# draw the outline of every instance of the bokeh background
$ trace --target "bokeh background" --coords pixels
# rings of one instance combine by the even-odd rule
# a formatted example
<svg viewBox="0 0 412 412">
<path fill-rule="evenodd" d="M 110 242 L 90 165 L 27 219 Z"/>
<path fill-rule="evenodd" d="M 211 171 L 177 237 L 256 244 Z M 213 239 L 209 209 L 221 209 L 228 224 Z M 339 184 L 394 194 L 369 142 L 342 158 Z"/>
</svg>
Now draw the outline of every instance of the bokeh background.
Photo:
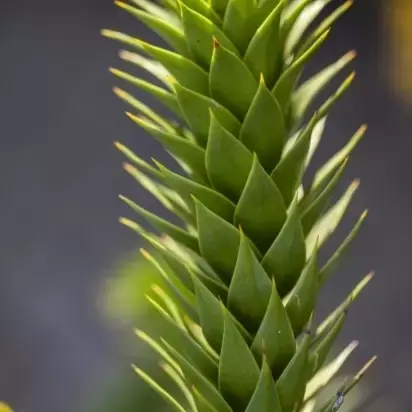
<svg viewBox="0 0 412 412">
<path fill-rule="evenodd" d="M 111 93 L 111 86 L 118 83 L 108 72 L 109 65 L 121 66 L 116 55 L 119 45 L 101 37 L 100 28 L 120 29 L 148 40 L 159 41 L 135 19 L 118 9 L 108 0 L 31 0 L 2 1 L 0 9 L 0 398 L 13 404 L 19 412 L 89 412 L 88 398 L 121 397 L 124 403 L 106 402 L 99 412 L 123 412 L 144 410 L 132 404 L 142 397 L 140 381 L 130 372 L 129 362 L 148 356 L 134 339 L 131 327 L 144 312 L 137 300 L 139 271 L 129 260 L 135 258 L 140 240 L 118 224 L 117 217 L 127 212 L 116 196 L 122 192 L 161 213 L 160 207 L 121 170 L 122 158 L 113 147 L 113 140 L 120 140 L 144 157 L 155 156 L 167 162 L 167 157 L 156 142 L 136 128 L 123 114 L 124 105 Z M 368 377 L 367 383 L 379 396 L 371 410 L 376 410 L 409 411 L 411 403 L 412 357 L 410 318 L 412 281 L 410 266 L 412 222 L 411 159 L 412 143 L 412 5 L 410 0 L 363 0 L 357 2 L 350 12 L 337 23 L 328 41 L 307 70 L 312 73 L 354 47 L 358 52 L 356 63 L 357 79 L 351 90 L 333 111 L 329 119 L 326 134 L 315 162 L 319 162 L 346 142 L 349 136 L 364 122 L 370 124 L 367 137 L 356 150 L 348 167 L 344 184 L 354 177 L 361 177 L 361 187 L 339 232 L 342 237 L 364 207 L 369 207 L 370 214 L 347 261 L 325 292 L 322 301 L 322 311 L 335 307 L 367 270 L 376 269 L 377 276 L 354 306 L 338 344 L 343 345 L 356 337 L 362 343 L 349 364 L 353 370 L 375 352 L 380 359 Z M 139 97 L 139 91 L 130 89 Z"/>
</svg>

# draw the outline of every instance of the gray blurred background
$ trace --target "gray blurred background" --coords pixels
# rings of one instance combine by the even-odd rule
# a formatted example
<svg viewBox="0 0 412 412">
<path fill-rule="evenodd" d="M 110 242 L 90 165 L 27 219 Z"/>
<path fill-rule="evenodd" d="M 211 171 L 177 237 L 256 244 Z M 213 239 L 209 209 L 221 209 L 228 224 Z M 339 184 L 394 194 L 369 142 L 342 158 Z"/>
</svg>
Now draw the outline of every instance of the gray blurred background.
<svg viewBox="0 0 412 412">
<path fill-rule="evenodd" d="M 99 299 L 102 285 L 115 275 L 117 265 L 125 255 L 137 249 L 139 240 L 116 222 L 125 211 L 116 194 L 124 193 L 161 212 L 161 208 L 121 170 L 122 158 L 113 147 L 113 140 L 120 140 L 144 157 L 155 156 L 166 159 L 158 144 L 134 126 L 123 114 L 124 106 L 111 92 L 112 85 L 118 84 L 107 71 L 108 66 L 120 66 L 116 53 L 119 45 L 101 37 L 100 28 L 120 29 L 148 40 L 159 41 L 132 17 L 119 10 L 108 0 L 30 0 L 3 1 L 0 10 L 0 212 L 0 400 L 8 400 L 19 412 L 77 412 L 79 402 L 112 376 L 126 372 L 134 352 L 129 323 L 108 322 Z M 356 150 L 347 170 L 345 184 L 352 178 L 361 177 L 361 187 L 333 246 L 341 239 L 364 207 L 370 208 L 370 214 L 351 252 L 351 256 L 326 290 L 322 302 L 322 311 L 335 307 L 367 270 L 376 269 L 377 276 L 355 305 L 339 340 L 340 346 L 355 338 L 362 342 L 351 362 L 351 368 L 359 365 L 376 352 L 380 359 L 367 379 L 394 405 L 389 410 L 409 411 L 411 403 L 412 357 L 410 321 L 412 284 L 410 262 L 412 196 L 410 191 L 412 110 L 405 71 L 410 76 L 410 50 L 402 49 L 402 41 L 410 47 L 412 36 L 407 30 L 393 34 L 394 16 L 401 16 L 403 27 L 412 14 L 410 1 L 385 2 L 361 0 L 335 27 L 327 43 L 307 71 L 312 73 L 354 47 L 359 55 L 355 63 L 357 78 L 351 90 L 333 111 L 316 162 L 320 162 L 342 145 L 361 123 L 369 123 L 367 137 Z M 120 407 L 107 412 L 124 412 Z M 138 91 L 128 88 L 137 96 L 143 97 Z M 391 43 L 395 37 L 399 50 Z M 140 383 L 136 377 L 136 392 Z"/>
</svg>

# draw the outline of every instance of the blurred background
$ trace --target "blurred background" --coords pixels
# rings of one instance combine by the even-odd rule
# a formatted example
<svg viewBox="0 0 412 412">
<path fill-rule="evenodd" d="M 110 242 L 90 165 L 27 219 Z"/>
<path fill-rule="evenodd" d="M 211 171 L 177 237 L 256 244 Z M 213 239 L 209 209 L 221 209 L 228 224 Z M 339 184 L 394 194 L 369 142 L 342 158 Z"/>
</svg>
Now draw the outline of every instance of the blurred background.
<svg viewBox="0 0 412 412">
<path fill-rule="evenodd" d="M 2 2 L 0 14 L 0 283 L 0 400 L 7 400 L 20 412 L 91 412 L 95 404 L 100 412 L 125 412 L 141 410 L 137 405 L 149 394 L 128 366 L 133 361 L 150 362 L 150 357 L 133 336 L 132 326 L 141 325 L 148 316 L 147 309 L 138 297 L 147 285 L 148 269 L 143 268 L 138 256 L 139 238 L 117 223 L 118 216 L 127 212 L 116 196 L 121 192 L 162 214 L 161 208 L 121 170 L 122 158 L 113 147 L 113 140 L 120 140 L 145 158 L 155 156 L 167 162 L 167 157 L 156 142 L 134 126 L 123 114 L 124 107 L 110 91 L 116 81 L 108 72 L 108 66 L 121 66 L 116 56 L 119 45 L 101 37 L 100 28 L 118 29 L 157 43 L 157 38 L 132 17 L 118 9 L 108 0 L 22 0 Z M 367 136 L 354 153 L 346 174 L 345 186 L 353 177 L 361 177 L 361 187 L 339 232 L 342 237 L 363 208 L 369 207 L 370 214 L 345 264 L 325 291 L 321 306 L 323 312 L 332 309 L 371 268 L 378 274 L 354 306 L 338 343 L 341 348 L 350 340 L 359 339 L 361 344 L 347 368 L 354 371 L 375 352 L 380 359 L 367 378 L 367 385 L 378 395 L 367 410 L 409 411 L 411 406 L 412 354 L 410 322 L 412 281 L 410 266 L 412 192 L 410 186 L 412 167 L 409 162 L 412 149 L 412 5 L 410 0 L 361 0 L 336 24 L 327 43 L 308 68 L 308 74 L 335 60 L 349 49 L 356 48 L 358 55 L 355 65 L 357 77 L 354 85 L 329 118 L 325 137 L 315 161 L 320 162 L 342 145 L 363 122 L 369 125 Z"/>
</svg>

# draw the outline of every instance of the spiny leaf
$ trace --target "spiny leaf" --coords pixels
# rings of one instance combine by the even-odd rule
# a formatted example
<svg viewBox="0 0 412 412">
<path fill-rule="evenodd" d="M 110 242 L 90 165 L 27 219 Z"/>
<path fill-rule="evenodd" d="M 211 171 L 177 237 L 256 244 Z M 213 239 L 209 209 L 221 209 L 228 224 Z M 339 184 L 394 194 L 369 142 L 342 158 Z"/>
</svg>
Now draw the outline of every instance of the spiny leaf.
<svg viewBox="0 0 412 412">
<path fill-rule="evenodd" d="M 256 1 L 246 0 L 229 0 L 224 17 L 223 25 L 223 29 L 234 43 L 242 55 L 243 55 L 251 38 L 255 32 L 255 28 L 253 16 L 257 6 Z"/>
<path fill-rule="evenodd" d="M 238 55 L 238 51 L 231 41 L 226 37 L 225 33 L 216 26 L 212 21 L 186 6 L 184 3 L 181 3 L 182 16 L 182 20 L 187 41 L 191 52 L 195 58 L 196 62 L 204 68 L 204 69 L 209 70 L 213 51 L 213 39 L 215 38 L 223 47 Z"/>
<path fill-rule="evenodd" d="M 333 324 L 334 324 L 341 314 L 348 309 L 362 291 L 372 279 L 375 273 L 370 273 L 361 280 L 343 302 L 317 327 L 315 337 L 312 343 L 315 343 L 324 336 L 328 328 Z"/>
<path fill-rule="evenodd" d="M 162 64 L 175 78 L 182 85 L 199 93 L 205 95 L 209 95 L 208 74 L 202 68 L 190 60 L 180 55 L 162 48 L 151 45 L 147 43 L 143 43 L 142 46 L 147 53 Z"/>
<path fill-rule="evenodd" d="M 191 392 L 186 383 L 180 374 L 176 372 L 176 370 L 168 364 L 162 362 L 161 367 L 164 371 L 175 383 L 178 387 L 182 393 L 188 404 L 192 412 L 199 412 L 196 405 L 194 398 Z"/>
<path fill-rule="evenodd" d="M 140 101 L 135 98 L 131 95 L 120 88 L 114 87 L 113 90 L 116 95 L 121 99 L 130 105 L 145 116 L 149 118 L 152 122 L 160 127 L 164 130 L 170 133 L 174 133 L 174 130 L 170 123 L 168 122 L 146 105 Z"/>
<path fill-rule="evenodd" d="M 181 228 L 154 214 L 148 211 L 136 204 L 136 203 L 125 197 L 120 195 L 119 198 L 122 200 L 137 213 L 141 216 L 145 218 L 148 222 L 161 232 L 167 233 L 172 237 L 178 242 L 186 246 L 195 251 L 199 251 L 198 242 L 196 237 L 190 234 Z"/>
<path fill-rule="evenodd" d="M 166 181 L 170 186 L 183 196 L 189 199 L 192 195 L 196 197 L 206 206 L 212 211 L 222 218 L 228 221 L 232 221 L 235 207 L 233 203 L 221 194 L 209 188 L 177 174 L 169 170 L 159 163 L 157 161 L 156 163 L 163 174 Z"/>
<path fill-rule="evenodd" d="M 305 326 L 311 316 L 316 303 L 319 289 L 318 274 L 318 253 L 317 246 L 315 246 L 311 257 L 303 270 L 301 275 L 297 283 L 291 292 L 290 296 L 287 300 L 285 307 L 293 328 L 295 335 L 299 334 Z"/>
<path fill-rule="evenodd" d="M 351 231 L 334 253 L 329 259 L 326 263 L 321 269 L 319 273 L 320 282 L 323 284 L 327 281 L 336 269 L 354 239 L 359 231 L 361 226 L 367 215 L 367 211 L 364 211 L 355 224 Z"/>
<path fill-rule="evenodd" d="M 217 119 L 227 131 L 236 136 L 238 135 L 241 125 L 234 115 L 223 106 L 208 97 L 204 96 L 184 87 L 178 83 L 174 83 L 174 87 L 179 105 L 187 122 L 193 131 L 197 141 L 201 147 L 206 147 L 210 126 L 210 109 L 213 108 L 213 112 Z"/>
<path fill-rule="evenodd" d="M 133 364 L 133 368 L 136 373 L 150 386 L 164 399 L 168 402 L 173 409 L 180 412 L 186 412 L 186 411 L 181 404 L 176 401 L 166 390 L 157 383 L 148 375 L 142 370 L 136 366 L 134 365 Z"/>
<path fill-rule="evenodd" d="M 305 235 L 308 234 L 329 203 L 331 196 L 343 173 L 347 164 L 347 158 L 335 173 L 325 188 L 319 194 L 316 199 L 304 209 L 303 209 L 301 214 L 302 224 L 304 231 Z"/>
<path fill-rule="evenodd" d="M 310 105 L 316 97 L 338 73 L 352 61 L 356 56 L 356 51 L 350 51 L 337 61 L 329 65 L 324 69 L 319 72 L 304 83 L 293 93 L 292 100 L 293 113 L 296 119 L 302 118 L 305 114 Z"/>
<path fill-rule="evenodd" d="M 321 168 L 319 168 L 314 177 L 311 187 L 311 191 L 319 187 L 323 188 L 327 183 L 333 174 L 340 166 L 344 161 L 352 152 L 366 132 L 367 130 L 367 126 L 363 124 L 351 138 L 349 142 L 325 163 Z"/>
<path fill-rule="evenodd" d="M 116 5 L 125 10 L 140 20 L 144 24 L 156 33 L 172 47 L 178 51 L 181 55 L 188 56 L 188 49 L 182 29 L 172 25 L 162 18 L 151 14 L 145 11 L 136 8 L 122 1 L 115 1 Z"/>
<path fill-rule="evenodd" d="M 222 45 L 215 39 L 214 42 L 214 50 L 210 70 L 210 91 L 213 98 L 220 103 L 228 108 L 239 120 L 243 120 L 255 95 L 258 86 L 258 82 L 243 61 L 233 53 Z"/>
<path fill-rule="evenodd" d="M 209 1 L 201 0 L 181 0 L 186 6 L 195 11 L 199 13 L 200 15 L 204 16 L 210 20 L 218 26 L 222 26 L 222 21 L 218 14 L 215 12 L 211 6 Z"/>
<path fill-rule="evenodd" d="M 219 389 L 223 395 L 234 408 L 238 409 L 245 408 L 252 396 L 259 378 L 259 367 L 254 358 L 248 346 L 226 310 L 224 310 L 224 329 L 222 346 L 219 365 Z"/>
<path fill-rule="evenodd" d="M 251 349 L 257 358 L 261 359 L 263 354 L 274 376 L 278 377 L 294 355 L 296 348 L 293 330 L 286 311 L 278 294 L 275 283 L 272 279 L 271 295 L 265 315 L 255 336 Z"/>
<path fill-rule="evenodd" d="M 240 245 L 234 273 L 229 288 L 227 303 L 228 307 L 249 331 L 255 332 L 260 324 L 265 314 L 270 297 L 270 279 L 260 264 L 252 250 L 249 242 L 243 233 L 244 232 L 240 232 Z"/>
<path fill-rule="evenodd" d="M 306 253 L 304 236 L 299 213 L 297 201 L 295 201 L 290 209 L 286 220 L 281 230 L 269 249 L 263 257 L 262 264 L 266 271 L 273 276 L 274 276 L 279 294 L 284 297 L 292 288 L 298 279 L 305 264 Z"/>
<path fill-rule="evenodd" d="M 310 346 L 310 332 L 305 332 L 303 339 L 295 354 L 285 369 L 277 382 L 276 386 L 278 391 L 282 411 L 292 411 L 300 402 L 300 397 L 303 398 L 306 382 L 304 374 L 301 372 L 305 370 L 307 362 L 309 346 Z"/>
<path fill-rule="evenodd" d="M 304 400 L 307 402 L 316 396 L 322 389 L 328 385 L 358 345 L 358 341 L 353 341 L 331 361 L 318 372 L 308 383 L 306 387 L 305 396 Z"/>
<path fill-rule="evenodd" d="M 355 180 L 348 188 L 337 202 L 316 222 L 306 239 L 306 245 L 307 255 L 311 254 L 316 242 L 320 248 L 329 238 L 334 232 L 340 223 L 360 183 L 359 180 Z"/>
<path fill-rule="evenodd" d="M 191 385 L 195 386 L 205 399 L 219 412 L 233 412 L 231 408 L 222 396 L 217 388 L 207 379 L 189 362 L 174 348 L 166 342 L 163 342 L 173 356 L 179 363 L 187 380 Z"/>
<path fill-rule="evenodd" d="M 257 80 L 262 74 L 270 88 L 272 88 L 280 68 L 282 56 L 282 49 L 280 39 L 280 22 L 281 16 L 286 0 L 281 0 L 268 16 L 256 32 L 251 40 L 244 57 L 244 61 L 254 75 Z M 244 25 L 239 32 L 244 33 Z M 253 3 L 249 0 L 246 0 L 247 3 Z M 248 16 L 249 21 L 253 20 Z M 245 0 L 240 0 L 244 2 Z"/>
<path fill-rule="evenodd" d="M 131 0 L 131 2 L 137 5 L 151 14 L 167 22 L 177 28 L 181 28 L 181 24 L 180 20 L 176 14 L 170 11 L 165 7 L 160 6 L 156 3 L 149 0 Z"/>
<path fill-rule="evenodd" d="M 238 200 L 243 190 L 251 168 L 253 159 L 252 153 L 247 150 L 233 135 L 222 127 L 212 110 L 210 113 L 210 128 L 206 151 L 206 169 L 210 180 L 212 184 L 218 191 L 234 201 Z"/>
<path fill-rule="evenodd" d="M 244 120 L 240 132 L 239 139 L 249 150 L 257 154 L 260 162 L 267 172 L 270 173 L 279 161 L 286 136 L 286 129 L 282 112 L 278 103 L 266 86 L 263 76 L 261 76 L 259 87 Z"/>
<path fill-rule="evenodd" d="M 204 205 L 199 201 L 195 199 L 198 228 L 198 237 L 201 254 L 222 277 L 229 284 L 236 264 L 240 240 L 240 233 L 233 225 L 224 220 Z"/>
<path fill-rule="evenodd" d="M 174 113 L 181 117 L 181 111 L 177 101 L 176 96 L 165 89 L 157 86 L 151 83 L 139 78 L 133 76 L 123 71 L 114 68 L 110 68 L 110 72 L 116 76 L 136 86 L 155 97 L 157 99 Z"/>
<path fill-rule="evenodd" d="M 201 178 L 204 182 L 208 182 L 208 179 L 205 168 L 205 151 L 198 146 L 192 143 L 187 139 L 179 137 L 172 133 L 163 131 L 160 129 L 153 126 L 149 123 L 144 121 L 144 119 L 129 113 L 127 113 L 129 118 L 152 135 L 156 139 L 167 148 L 170 152 L 188 165 L 191 170 Z"/>
<path fill-rule="evenodd" d="M 325 40 L 329 32 L 329 30 L 323 33 L 309 50 L 291 64 L 283 73 L 277 82 L 272 90 L 273 94 L 279 103 L 285 114 L 289 104 L 293 89 L 304 66 L 307 62 L 315 53 Z"/>
<path fill-rule="evenodd" d="M 281 412 L 281 409 L 279 397 L 275 383 L 273 379 L 271 370 L 264 356 L 263 357 L 262 365 L 260 374 L 259 379 L 254 392 L 245 412 Z"/>
<path fill-rule="evenodd" d="M 278 234 L 286 220 L 286 210 L 281 193 L 274 182 L 261 166 L 256 155 L 253 157 L 253 163 L 243 191 L 235 210 L 234 221 L 237 226 L 240 225 L 247 235 L 258 247 L 262 254 L 266 252 Z"/>
</svg>

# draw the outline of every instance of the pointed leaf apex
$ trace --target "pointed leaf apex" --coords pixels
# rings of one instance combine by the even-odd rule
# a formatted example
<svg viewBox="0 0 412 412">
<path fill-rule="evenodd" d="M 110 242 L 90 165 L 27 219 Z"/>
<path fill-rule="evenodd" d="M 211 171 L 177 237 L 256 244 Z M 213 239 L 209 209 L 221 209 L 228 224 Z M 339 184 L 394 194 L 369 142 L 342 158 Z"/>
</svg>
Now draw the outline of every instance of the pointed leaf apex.
<svg viewBox="0 0 412 412">
<path fill-rule="evenodd" d="M 265 86 L 265 84 L 266 86 L 264 77 L 263 73 L 260 73 L 260 77 L 259 81 L 261 85 Z"/>
<path fill-rule="evenodd" d="M 123 162 L 123 166 L 122 164 L 124 170 L 128 173 L 133 173 L 136 169 L 130 164 L 125 162 L 124 164 Z M 120 195 L 119 196 L 120 198 Z"/>
<path fill-rule="evenodd" d="M 352 50 L 348 52 L 345 57 L 350 61 L 351 60 L 355 59 L 357 55 L 357 51 L 356 50 Z"/>
<path fill-rule="evenodd" d="M 123 150 L 121 149 L 125 149 L 125 146 L 119 142 L 117 141 L 116 141 L 113 143 L 116 148 L 121 151 Z"/>
<path fill-rule="evenodd" d="M 213 45 L 214 49 L 216 49 L 220 47 L 220 44 L 214 35 L 213 37 Z"/>
</svg>

